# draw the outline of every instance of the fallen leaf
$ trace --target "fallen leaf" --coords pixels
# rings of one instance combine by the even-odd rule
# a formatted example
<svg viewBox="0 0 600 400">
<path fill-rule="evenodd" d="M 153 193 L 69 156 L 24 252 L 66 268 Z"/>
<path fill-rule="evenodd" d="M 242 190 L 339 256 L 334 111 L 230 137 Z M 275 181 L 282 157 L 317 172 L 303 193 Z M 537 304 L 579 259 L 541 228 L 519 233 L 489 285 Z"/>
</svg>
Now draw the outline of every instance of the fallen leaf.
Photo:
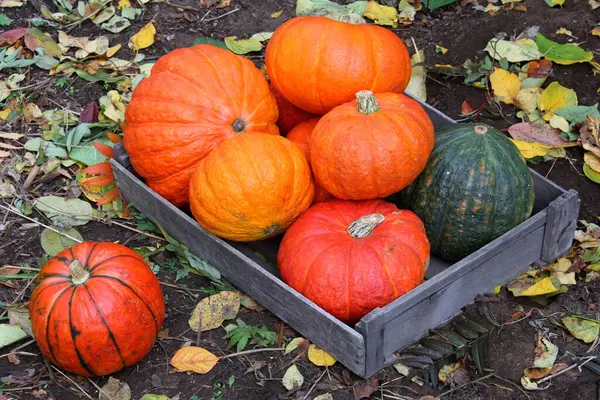
<svg viewBox="0 0 600 400">
<path fill-rule="evenodd" d="M 1 33 L 0 34 L 0 45 L 8 44 L 10 45 L 14 44 L 17 40 L 21 39 L 26 33 L 27 32 L 27 28 L 17 28 L 11 30 L 5 31 Z"/>
<path fill-rule="evenodd" d="M 556 32 L 557 35 L 563 35 L 572 36 L 572 32 L 563 27 L 560 27 Z"/>
<path fill-rule="evenodd" d="M 100 25 L 104 29 L 112 33 L 118 33 L 129 27 L 131 24 L 129 20 L 123 17 L 116 15 L 114 15 L 110 20 Z"/>
<path fill-rule="evenodd" d="M 524 374 L 527 378 L 532 379 L 540 379 L 546 376 L 550 373 L 553 368 L 554 367 L 547 367 L 545 368 L 527 368 L 524 370 Z"/>
<path fill-rule="evenodd" d="M 284 10 L 280 10 L 278 11 L 277 11 L 271 14 L 271 18 L 276 19 L 280 17 L 282 15 L 283 11 Z"/>
<path fill-rule="evenodd" d="M 600 36 L 600 27 L 595 27 L 597 28 L 592 29 L 591 34 L 595 36 Z"/>
<path fill-rule="evenodd" d="M 583 167 L 583 171 L 586 177 L 596 183 L 600 184 L 600 173 L 599 173 L 594 170 L 586 163 L 584 163 Z"/>
<path fill-rule="evenodd" d="M 558 355 L 559 350 L 557 346 L 552 343 L 541 334 L 538 334 L 537 345 L 534 351 L 534 357 L 533 368 L 551 368 L 554 364 Z"/>
<path fill-rule="evenodd" d="M 149 22 L 135 34 L 131 38 L 129 42 L 129 47 L 134 51 L 150 47 L 154 43 L 154 39 L 156 32 L 153 22 Z"/>
<path fill-rule="evenodd" d="M 523 387 L 527 390 L 543 390 L 546 388 L 542 388 L 538 387 L 537 383 L 534 382 L 529 379 L 528 377 L 524 376 L 521 379 L 521 383 Z"/>
<path fill-rule="evenodd" d="M 128 384 L 117 379 L 109 376 L 108 382 L 103 386 L 99 396 L 99 400 L 131 400 L 131 390 Z"/>
<path fill-rule="evenodd" d="M 9 26 L 15 21 L 6 15 L 7 14 L 2 13 L 0 15 L 0 26 Z"/>
<path fill-rule="evenodd" d="M 218 362 L 219 358 L 205 349 L 200 347 L 190 346 L 188 347 L 180 348 L 169 362 L 179 372 L 184 372 L 189 371 L 201 374 L 208 373 Z"/>
<path fill-rule="evenodd" d="M 7 358 L 9 362 L 10 363 L 14 365 L 19 365 L 21 362 L 17 355 L 14 353 L 9 353 L 7 357 Z M 42 390 L 44 393 L 45 396 L 46 392 Z M 1 398 L 0 396 L 0 400 L 4 400 Z M 41 396 L 37 398 L 42 398 Z M 33 395 L 36 397 L 38 397 L 34 395 L 36 394 Z"/>
<path fill-rule="evenodd" d="M 455 371 L 461 367 L 462 363 L 460 362 L 456 362 L 456 363 L 444 365 L 438 372 L 438 379 L 443 383 L 447 383 L 449 380 L 449 376 Z"/>
<path fill-rule="evenodd" d="M 341 5 L 328 0 L 297 0 L 296 5 L 296 13 L 298 16 L 303 15 L 316 15 L 350 23 L 365 23 L 365 20 L 361 16 L 363 15 L 367 5 L 367 1 L 357 1 L 345 5 Z"/>
<path fill-rule="evenodd" d="M 300 337 L 292 339 L 285 347 L 284 355 L 286 355 L 293 351 L 301 345 L 305 344 L 308 345 L 308 343 L 307 339 Z"/>
<path fill-rule="evenodd" d="M 17 326 L 6 324 L 0 324 L 0 348 L 10 345 L 28 336 L 24 330 Z"/>
<path fill-rule="evenodd" d="M 535 42 L 530 39 L 521 39 L 516 41 L 512 41 L 497 39 L 491 39 L 486 46 L 485 50 L 495 59 L 499 61 L 504 58 L 510 62 L 514 63 L 526 61 L 537 60 L 542 58 L 543 54 L 539 51 Z"/>
<path fill-rule="evenodd" d="M 91 54 L 102 55 L 106 54 L 109 47 L 109 39 L 105 36 L 100 36 L 92 40 L 86 37 L 77 37 L 71 36 L 62 31 L 59 31 L 59 44 L 64 52 L 71 48 L 77 48 L 76 57 L 78 59 L 83 59 L 87 57 Z"/>
<path fill-rule="evenodd" d="M 373 393 L 378 390 L 379 384 L 379 380 L 376 376 L 372 378 L 363 382 L 363 383 L 353 387 L 354 400 L 369 399 Z"/>
<path fill-rule="evenodd" d="M 490 76 L 490 80 L 494 94 L 498 99 L 506 104 L 514 104 L 515 100 L 520 88 L 521 82 L 517 75 L 513 73 L 500 68 L 495 68 L 493 73 Z"/>
<path fill-rule="evenodd" d="M 593 343 L 596 339 L 600 333 L 600 321 L 593 320 L 573 315 L 574 316 L 562 318 L 562 322 L 571 334 L 574 337 L 581 340 L 586 343 Z"/>
<path fill-rule="evenodd" d="M 600 118 L 591 115 L 587 115 L 586 120 L 582 127 L 579 129 L 581 143 L 584 149 L 589 151 L 600 157 Z"/>
<path fill-rule="evenodd" d="M 0 3 L 0 7 L 7 7 L 5 8 L 14 7 L 19 7 L 23 6 L 24 3 L 22 1 L 10 0 L 2 0 Z"/>
<path fill-rule="evenodd" d="M 584 155 L 584 162 L 593 170 L 598 173 L 600 173 L 600 157 L 599 157 L 593 153 L 589 152 L 585 152 Z"/>
<path fill-rule="evenodd" d="M 27 121 L 33 121 L 38 119 L 42 117 L 43 116 L 42 112 L 37 104 L 33 103 L 28 103 L 24 105 L 23 110 L 23 114 Z"/>
<path fill-rule="evenodd" d="M 551 127 L 554 128 L 558 129 L 563 132 L 567 133 L 571 130 L 570 129 L 568 121 L 564 118 L 556 114 L 553 114 L 549 122 Z"/>
<path fill-rule="evenodd" d="M 550 7 L 561 6 L 564 4 L 565 0 L 545 0 L 545 1 Z"/>
<path fill-rule="evenodd" d="M 327 353 L 314 344 L 311 344 L 308 349 L 308 359 L 314 364 L 318 366 L 331 366 L 335 364 L 336 360 L 331 356 Z"/>
<path fill-rule="evenodd" d="M 13 275 L 17 274 L 22 270 L 18 267 L 9 265 L 5 265 L 1 267 L 0 268 L 0 275 Z"/>
<path fill-rule="evenodd" d="M 68 227 L 86 224 L 91 218 L 93 213 L 91 205 L 86 201 L 76 198 L 67 199 L 55 196 L 45 196 L 37 199 L 34 203 L 34 207 L 51 219 L 54 225 L 61 227 Z"/>
<path fill-rule="evenodd" d="M 8 180 L 6 180 L 2 179 L 1 181 L 0 179 L 0 198 L 3 197 L 12 197 L 16 196 L 17 192 L 16 189 L 12 183 Z"/>
<path fill-rule="evenodd" d="M 8 108 L 1 111 L 0 112 L 0 119 L 5 120 L 9 119 L 8 118 L 8 117 L 12 111 L 12 109 Z"/>
<path fill-rule="evenodd" d="M 240 302 L 241 306 L 253 311 L 260 311 L 265 309 L 255 301 L 255 300 L 248 296 L 244 294 L 240 294 Z"/>
<path fill-rule="evenodd" d="M 560 282 L 555 278 L 545 277 L 541 279 L 529 278 L 523 278 L 515 280 L 508 284 L 507 289 L 513 293 L 513 295 L 517 297 L 522 296 L 528 296 L 526 297 L 548 294 L 556 292 L 560 289 Z"/>
<path fill-rule="evenodd" d="M 417 50 L 415 54 L 411 58 L 411 62 L 412 68 L 411 77 L 408 85 L 405 91 L 410 94 L 416 97 L 424 102 L 427 100 L 426 83 L 426 69 L 424 65 L 425 59 L 423 50 Z"/>
<path fill-rule="evenodd" d="M 555 111 L 555 115 L 556 114 L 563 117 L 571 123 L 571 127 L 577 124 L 582 124 L 586 122 L 589 116 L 600 118 L 600 113 L 598 109 L 598 104 L 596 104 L 592 106 L 573 106 L 559 109 Z"/>
<path fill-rule="evenodd" d="M 27 333 L 29 336 L 33 337 L 32 326 L 28 309 L 26 305 L 24 306 L 12 307 L 7 310 L 10 325 L 17 326 Z"/>
<path fill-rule="evenodd" d="M 333 396 L 329 393 L 327 393 L 320 395 L 316 396 L 313 400 L 334 400 Z"/>
<path fill-rule="evenodd" d="M 599 7 L 600 7 L 600 1 L 594 0 L 589 0 L 588 3 L 590 6 L 592 10 L 594 10 Z"/>
<path fill-rule="evenodd" d="M 205 331 L 215 329 L 221 326 L 225 320 L 232 319 L 236 317 L 240 307 L 240 296 L 239 292 L 227 291 L 223 291 L 205 298 L 200 301 L 194 309 L 188 322 L 191 329 L 196 332 L 201 331 Z"/>
<path fill-rule="evenodd" d="M 547 88 L 543 90 L 538 99 L 538 107 L 540 111 L 545 112 L 542 116 L 544 120 L 549 121 L 558 109 L 569 107 L 577 105 L 578 99 L 575 91 L 564 87 L 559 83 L 555 81 L 550 84 Z"/>
<path fill-rule="evenodd" d="M 547 76 L 551 73 L 552 69 L 552 61 L 545 59 L 541 59 L 543 60 L 532 61 L 528 63 L 526 68 L 528 77 L 537 78 L 542 78 Z"/>
<path fill-rule="evenodd" d="M 42 232 L 40 236 L 41 245 L 45 252 L 52 258 L 64 250 L 74 245 L 74 244 L 83 242 L 83 238 L 79 232 L 72 228 L 59 230 L 60 232 L 79 240 L 79 242 L 73 240 L 65 236 L 46 228 Z"/>
<path fill-rule="evenodd" d="M 444 47 L 439 45 L 435 45 L 435 52 L 438 53 L 442 53 L 440 54 L 445 55 L 448 51 L 448 49 Z"/>
<path fill-rule="evenodd" d="M 262 42 L 266 41 L 272 36 L 273 32 L 263 32 L 252 35 L 249 39 L 238 39 L 234 37 L 225 37 L 225 44 L 229 50 L 237 54 L 241 55 L 246 54 L 250 52 L 260 51 L 263 46 Z"/>
<path fill-rule="evenodd" d="M 231 0 L 221 0 L 219 4 L 215 7 L 218 8 L 224 8 L 229 6 L 231 2 Z"/>
<path fill-rule="evenodd" d="M 52 38 L 49 34 L 43 32 L 37 28 L 33 27 L 27 30 L 24 37 L 24 42 L 27 48 L 33 51 L 40 47 L 44 49 L 44 55 L 55 57 L 62 57 L 62 51 L 56 42 Z"/>
<path fill-rule="evenodd" d="M 83 110 L 80 115 L 79 119 L 79 123 L 91 123 L 98 122 L 98 118 L 99 110 L 97 105 L 95 101 L 91 101 Z"/>
<path fill-rule="evenodd" d="M 364 11 L 364 16 L 372 20 L 375 24 L 380 25 L 388 26 L 397 27 L 398 18 L 398 14 L 396 8 L 388 6 L 381 5 L 375 1 L 369 1 Z"/>
<path fill-rule="evenodd" d="M 401 0 L 398 6 L 398 10 L 401 12 L 398 15 L 398 21 L 405 25 L 409 25 L 413 23 L 415 18 L 416 12 L 416 8 L 407 1 L 409 0 Z"/>
<path fill-rule="evenodd" d="M 475 111 L 475 109 L 472 105 L 469 100 L 464 100 L 462 104 L 461 105 L 461 110 L 460 114 L 463 115 L 467 115 Z"/>
<path fill-rule="evenodd" d="M 304 382 L 304 378 L 298 369 L 295 363 L 287 369 L 282 379 L 282 384 L 288 391 L 300 389 Z"/>
<path fill-rule="evenodd" d="M 119 10 L 125 8 L 131 7 L 131 2 L 128 0 L 119 0 L 118 7 Z"/>
<path fill-rule="evenodd" d="M 593 53 L 585 50 L 574 44 L 560 44 L 546 38 L 541 34 L 537 32 L 536 39 L 536 43 L 539 50 L 544 56 L 547 59 L 562 65 L 569 65 L 574 63 L 587 62 L 591 61 L 593 58 Z"/>
<path fill-rule="evenodd" d="M 521 88 L 517 94 L 515 100 L 515 105 L 519 108 L 530 114 L 537 108 L 537 103 L 540 93 L 540 87 L 529 87 L 527 88 Z"/>
</svg>

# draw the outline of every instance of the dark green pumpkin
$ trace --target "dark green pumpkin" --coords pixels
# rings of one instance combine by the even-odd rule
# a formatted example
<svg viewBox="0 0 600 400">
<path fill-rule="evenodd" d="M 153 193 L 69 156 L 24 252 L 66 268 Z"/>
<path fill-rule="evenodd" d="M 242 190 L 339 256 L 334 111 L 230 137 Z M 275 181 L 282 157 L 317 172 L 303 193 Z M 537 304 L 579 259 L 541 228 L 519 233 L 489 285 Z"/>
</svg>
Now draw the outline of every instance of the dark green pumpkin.
<svg viewBox="0 0 600 400">
<path fill-rule="evenodd" d="M 432 253 L 446 260 L 456 261 L 470 254 L 524 221 L 531 215 L 534 202 L 533 180 L 530 171 L 516 146 L 502 133 L 490 126 L 483 124 L 455 124 L 436 132 L 436 143 L 426 168 L 412 184 L 400 193 L 401 201 L 421 218 L 425 225 Z"/>
</svg>

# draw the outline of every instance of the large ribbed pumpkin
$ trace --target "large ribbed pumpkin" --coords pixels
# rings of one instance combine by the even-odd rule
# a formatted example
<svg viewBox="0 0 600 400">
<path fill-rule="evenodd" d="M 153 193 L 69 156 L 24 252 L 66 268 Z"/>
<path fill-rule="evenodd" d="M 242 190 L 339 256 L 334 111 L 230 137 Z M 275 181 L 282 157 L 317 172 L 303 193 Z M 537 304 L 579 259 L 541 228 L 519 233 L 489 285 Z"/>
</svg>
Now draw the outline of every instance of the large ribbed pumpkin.
<svg viewBox="0 0 600 400">
<path fill-rule="evenodd" d="M 84 242 L 62 252 L 48 262 L 39 272 L 39 282 L 32 294 L 29 304 L 29 309 L 34 337 L 43 355 L 60 368 L 78 375 L 91 376 L 107 375 L 139 362 L 151 349 L 163 322 L 165 310 L 165 305 L 159 282 L 149 267 L 137 253 L 120 244 L 97 242 Z"/>
<path fill-rule="evenodd" d="M 434 130 L 433 125 L 427 114 L 419 103 L 402 94 L 388 93 L 376 94 L 366 91 L 362 91 L 356 94 L 357 100 L 338 106 L 320 119 L 312 134 L 310 145 L 310 154 L 311 164 L 317 184 L 337 198 L 343 199 L 358 200 L 386 197 L 402 189 L 411 183 L 425 167 L 428 157 L 434 146 Z"/>
<path fill-rule="evenodd" d="M 314 185 L 308 161 L 302 151 L 296 144 L 281 136 L 254 134 L 248 134 L 235 137 L 220 144 L 204 159 L 200 162 L 190 182 L 190 207 L 195 218 L 205 230 L 223 238 L 238 241 L 253 241 L 268 238 L 282 232 L 305 210 L 310 206 L 314 195 Z"/>
<path fill-rule="evenodd" d="M 189 180 L 197 163 L 222 141 L 246 132 L 278 134 L 276 123 L 278 117 L 276 104 L 264 75 L 248 60 L 229 51 L 209 45 L 198 45 L 193 47 L 177 49 L 160 58 L 152 69 L 151 76 L 142 80 L 133 92 L 132 99 L 125 112 L 124 145 L 130 157 L 133 168 L 144 178 L 149 186 L 175 205 L 182 205 L 188 202 L 188 192 Z"/>
<path fill-rule="evenodd" d="M 452 261 L 458 260 L 477 250 L 494 239 L 526 220 L 532 212 L 534 201 L 533 178 L 519 151 L 506 136 L 492 127 L 484 124 L 456 124 L 436 132 L 436 144 L 428 164 L 416 181 L 399 194 L 406 206 L 413 210 L 424 222 L 432 248 L 432 252 L 442 258 Z"/>
<path fill-rule="evenodd" d="M 370 90 L 376 93 L 385 92 L 402 93 L 407 86 L 411 75 L 410 57 L 404 43 L 390 30 L 375 25 L 365 24 L 352 24 L 318 16 L 303 16 L 291 19 L 280 26 L 274 33 L 267 46 L 265 63 L 270 80 L 277 90 L 292 103 L 309 112 L 322 115 L 339 105 L 352 100 L 355 93 L 361 90 Z"/>
<path fill-rule="evenodd" d="M 310 160 L 310 140 L 312 133 L 320 118 L 313 118 L 299 124 L 292 129 L 287 136 L 287 138 L 298 145 L 305 153 L 308 159 Z M 330 193 L 317 184 L 315 186 L 315 193 L 313 201 L 313 204 L 334 198 Z"/>
<path fill-rule="evenodd" d="M 282 279 L 293 288 L 342 321 L 353 324 L 375 308 L 383 306 L 422 283 L 429 261 L 429 245 L 422 222 L 412 211 L 398 209 L 394 204 L 379 199 L 359 202 L 337 200 L 316 204 L 304 213 L 287 231 L 279 248 L 278 263 Z"/>
<path fill-rule="evenodd" d="M 303 122 L 316 116 L 296 106 L 290 102 L 284 97 L 270 84 L 270 89 L 277 103 L 279 118 L 278 116 L 277 124 L 280 130 L 281 134 L 286 134 L 291 131 L 294 127 Z"/>
</svg>

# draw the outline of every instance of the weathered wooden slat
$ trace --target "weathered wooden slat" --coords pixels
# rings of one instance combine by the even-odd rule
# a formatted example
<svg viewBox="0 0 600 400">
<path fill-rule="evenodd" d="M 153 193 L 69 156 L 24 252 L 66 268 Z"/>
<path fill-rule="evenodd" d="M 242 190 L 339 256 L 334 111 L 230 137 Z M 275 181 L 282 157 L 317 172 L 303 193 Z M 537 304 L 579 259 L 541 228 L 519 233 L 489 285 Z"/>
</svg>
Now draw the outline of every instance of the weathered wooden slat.
<svg viewBox="0 0 600 400">
<path fill-rule="evenodd" d="M 550 203 L 565 193 L 565 190 L 560 187 L 541 175 L 535 171 L 530 169 L 534 182 L 535 197 L 533 213 L 536 213 L 548 207 Z"/>
<path fill-rule="evenodd" d="M 192 218 L 151 190 L 130 172 L 115 160 L 110 160 L 119 186 L 125 199 L 140 211 L 158 223 L 171 235 L 189 247 L 192 252 L 205 259 L 217 268 L 229 280 L 301 334 L 324 349 L 348 368 L 359 375 L 364 374 L 365 346 L 363 337 L 356 331 L 333 317 L 291 288 L 256 262 L 223 240 L 204 231 Z"/>
<path fill-rule="evenodd" d="M 551 262 L 568 251 L 571 247 L 579 213 L 580 201 L 577 191 L 570 190 L 552 202 L 547 209 L 548 214 L 541 258 L 541 262 Z"/>
<path fill-rule="evenodd" d="M 371 376 L 381 369 L 385 361 L 385 356 L 383 344 L 384 336 L 385 316 L 381 308 L 379 308 L 369 313 L 355 325 L 355 329 L 364 336 L 365 346 L 365 369 L 362 376 Z"/>
</svg>

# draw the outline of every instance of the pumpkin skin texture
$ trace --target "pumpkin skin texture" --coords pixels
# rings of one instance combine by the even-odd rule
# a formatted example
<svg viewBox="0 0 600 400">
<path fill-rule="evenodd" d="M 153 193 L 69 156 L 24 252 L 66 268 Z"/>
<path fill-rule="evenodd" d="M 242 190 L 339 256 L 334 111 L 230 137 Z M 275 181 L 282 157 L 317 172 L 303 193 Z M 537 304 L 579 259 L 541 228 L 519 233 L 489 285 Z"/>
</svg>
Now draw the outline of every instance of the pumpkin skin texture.
<svg viewBox="0 0 600 400">
<path fill-rule="evenodd" d="M 277 122 L 281 134 L 285 135 L 293 129 L 297 125 L 309 119 L 316 117 L 316 115 L 308 112 L 294 105 L 286 99 L 270 84 L 270 89 L 276 101 L 279 115 Z"/>
<path fill-rule="evenodd" d="M 278 263 L 282 278 L 290 286 L 343 322 L 354 324 L 374 308 L 383 306 L 422 283 L 429 261 L 429 245 L 423 224 L 415 214 L 407 210 L 400 210 L 393 204 L 379 199 L 355 202 L 336 199 L 315 205 L 305 212 L 286 232 L 279 248 Z M 352 223 L 360 219 L 367 220 L 367 224 L 356 226 Z M 353 237 L 349 231 L 360 234 L 361 238 Z"/>
<path fill-rule="evenodd" d="M 426 168 L 413 184 L 400 193 L 400 199 L 424 221 L 433 253 L 446 260 L 457 261 L 470 254 L 529 218 L 534 204 L 533 180 L 530 171 L 516 146 L 504 135 L 492 127 L 484 124 L 456 124 L 436 132 L 436 144 Z"/>
<path fill-rule="evenodd" d="M 373 95 L 370 91 L 357 92 L 357 100 L 338 106 L 320 119 L 312 134 L 310 144 L 310 159 L 316 183 L 337 198 L 351 200 L 362 200 L 385 197 L 399 191 L 410 184 L 424 168 L 434 145 L 434 130 L 432 122 L 419 103 L 402 94 L 386 93 Z"/>
<path fill-rule="evenodd" d="M 165 306 L 159 282 L 144 260 L 135 252 L 119 244 L 100 242 L 84 242 L 62 252 L 48 262 L 40 272 L 37 285 L 32 294 L 29 305 L 33 334 L 42 353 L 53 364 L 72 373 L 85 376 L 107 375 L 135 364 L 142 360 L 151 349 L 164 320 Z"/>
<path fill-rule="evenodd" d="M 222 143 L 200 162 L 190 182 L 190 206 L 192 213 L 200 225 L 209 232 L 223 238 L 242 242 L 259 240 L 274 236 L 283 231 L 305 210 L 310 206 L 314 195 L 314 185 L 308 161 L 300 148 L 292 142 L 280 136 L 256 134 L 247 134 L 238 136 Z"/>
<path fill-rule="evenodd" d="M 379 26 L 366 24 L 352 24 L 318 16 L 301 16 L 289 20 L 276 29 L 267 46 L 265 63 L 270 80 L 278 92 L 295 105 L 314 114 L 323 115 L 335 107 L 352 100 L 356 92 L 367 89 L 376 93 L 389 92 L 402 93 L 407 86 L 411 76 L 411 67 L 409 54 L 403 41 L 392 32 Z"/>
<path fill-rule="evenodd" d="M 320 118 L 314 118 L 303 122 L 298 125 L 289 132 L 287 138 L 298 145 L 304 152 L 310 161 L 310 149 L 309 144 L 312 133 Z M 313 204 L 320 202 L 329 200 L 335 198 L 318 184 L 315 184 L 315 194 L 313 200 Z"/>
<path fill-rule="evenodd" d="M 276 123 L 278 117 L 277 106 L 263 74 L 248 60 L 229 51 L 209 45 L 198 45 L 193 47 L 177 49 L 160 58 L 152 69 L 151 76 L 140 82 L 133 92 L 132 99 L 125 112 L 124 146 L 128 153 L 133 167 L 152 189 L 177 206 L 185 205 L 188 201 L 189 180 L 198 162 L 222 141 L 244 133 L 278 134 Z"/>
</svg>

